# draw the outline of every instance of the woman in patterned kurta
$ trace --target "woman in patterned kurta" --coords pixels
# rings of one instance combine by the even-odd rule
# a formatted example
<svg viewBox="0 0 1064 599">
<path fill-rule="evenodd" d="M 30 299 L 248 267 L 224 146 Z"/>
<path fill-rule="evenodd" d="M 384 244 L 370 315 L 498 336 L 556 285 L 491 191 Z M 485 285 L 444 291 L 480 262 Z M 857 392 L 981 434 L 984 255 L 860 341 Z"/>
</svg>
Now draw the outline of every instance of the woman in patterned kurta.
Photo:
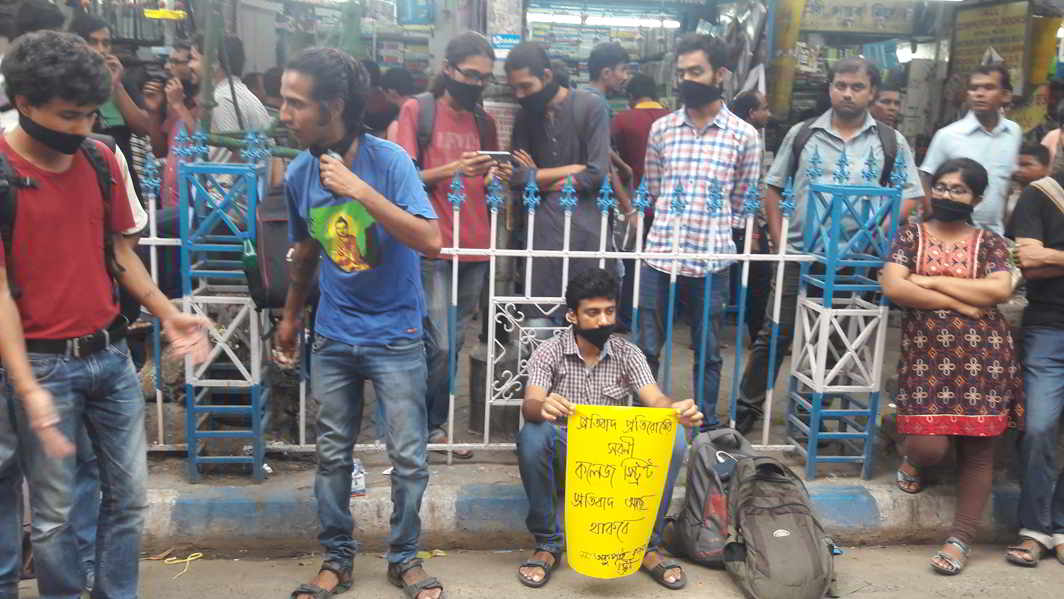
<svg viewBox="0 0 1064 599">
<path fill-rule="evenodd" d="M 918 493 L 923 486 L 919 468 L 939 462 L 947 454 L 952 437 L 956 441 L 959 471 L 957 505 L 951 535 L 930 564 L 938 573 L 957 574 L 964 568 L 979 518 L 991 490 L 994 441 L 1010 425 L 1022 421 L 1022 384 L 1015 348 L 1006 322 L 995 306 L 1009 297 L 1012 289 L 1008 263 L 1009 248 L 1000 236 L 971 226 L 969 216 L 988 183 L 987 171 L 973 160 L 959 159 L 945 162 L 932 179 L 932 212 L 929 221 L 901 228 L 882 276 L 883 291 L 893 302 L 905 307 L 902 328 L 902 353 L 899 367 L 898 432 L 905 434 L 904 459 L 898 473 L 898 486 L 907 493 Z"/>
</svg>

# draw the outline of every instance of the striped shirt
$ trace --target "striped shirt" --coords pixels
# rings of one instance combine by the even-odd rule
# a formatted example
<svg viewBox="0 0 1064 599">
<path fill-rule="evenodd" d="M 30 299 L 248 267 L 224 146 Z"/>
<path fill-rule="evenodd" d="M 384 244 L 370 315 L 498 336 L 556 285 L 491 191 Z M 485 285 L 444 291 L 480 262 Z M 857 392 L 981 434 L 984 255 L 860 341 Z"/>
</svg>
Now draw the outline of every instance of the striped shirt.
<svg viewBox="0 0 1064 599">
<path fill-rule="evenodd" d="M 656 120 L 650 130 L 646 155 L 644 180 L 654 201 L 654 221 L 648 236 L 646 248 L 648 252 L 673 253 L 676 225 L 680 227 L 678 250 L 687 253 L 730 253 L 735 251 L 731 228 L 742 226 L 741 212 L 747 190 L 758 185 L 762 149 L 759 133 L 723 106 L 717 116 L 701 130 L 697 130 L 683 108 Z M 678 265 L 677 274 L 688 277 L 702 277 L 725 268 L 733 261 L 723 260 L 683 260 Z M 672 272 L 674 260 L 649 260 L 648 265 L 664 273 Z M 673 210 L 675 192 L 678 184 L 683 187 L 681 210 Z"/>
<path fill-rule="evenodd" d="M 548 394 L 557 393 L 572 403 L 579 404 L 613 406 L 628 406 L 634 394 L 647 385 L 656 383 L 654 377 L 643 354 L 636 345 L 622 337 L 615 335 L 608 338 L 597 364 L 591 367 L 587 366 L 580 354 L 572 326 L 560 334 L 542 343 L 530 356 L 528 368 L 529 373 L 528 384 L 545 389 Z"/>
</svg>

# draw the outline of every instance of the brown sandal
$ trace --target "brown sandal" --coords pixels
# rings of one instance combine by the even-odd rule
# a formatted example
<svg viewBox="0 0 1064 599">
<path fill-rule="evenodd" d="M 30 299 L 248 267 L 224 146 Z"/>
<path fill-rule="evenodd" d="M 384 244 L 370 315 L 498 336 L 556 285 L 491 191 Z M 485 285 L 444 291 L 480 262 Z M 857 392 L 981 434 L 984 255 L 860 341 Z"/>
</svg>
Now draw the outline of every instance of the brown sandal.
<svg viewBox="0 0 1064 599">
<path fill-rule="evenodd" d="M 1041 560 L 1049 550 L 1044 547 L 1039 541 L 1029 537 L 1020 537 L 1020 542 L 1016 545 L 1007 547 L 1006 559 L 1009 563 L 1023 567 L 1033 568 L 1038 566 Z M 1017 553 L 1026 555 L 1023 557 L 1016 555 Z M 1033 547 L 1028 545 L 1033 543 Z"/>
</svg>

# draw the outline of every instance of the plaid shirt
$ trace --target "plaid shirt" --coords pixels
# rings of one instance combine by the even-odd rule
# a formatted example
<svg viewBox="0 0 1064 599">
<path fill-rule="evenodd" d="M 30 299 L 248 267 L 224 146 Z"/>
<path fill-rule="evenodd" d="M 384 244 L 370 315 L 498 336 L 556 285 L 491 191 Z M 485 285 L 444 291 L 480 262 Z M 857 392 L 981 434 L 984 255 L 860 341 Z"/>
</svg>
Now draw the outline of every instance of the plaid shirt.
<svg viewBox="0 0 1064 599">
<path fill-rule="evenodd" d="M 679 247 L 680 252 L 730 253 L 735 251 L 731 228 L 742 226 L 742 208 L 748 189 L 756 187 L 759 179 L 762 149 L 759 133 L 723 106 L 714 120 L 701 130 L 696 129 L 683 108 L 656 120 L 650 131 L 646 155 L 645 178 L 649 193 L 655 199 L 653 224 L 645 246 L 648 252 L 672 253 L 676 222 L 681 228 Z M 725 268 L 733 261 L 715 260 L 684 260 L 679 263 L 678 274 L 687 277 L 702 277 Z M 659 271 L 670 273 L 675 260 L 650 260 L 646 263 Z M 679 183 L 683 187 L 682 208 L 674 211 L 674 191 Z"/>
<path fill-rule="evenodd" d="M 541 344 L 530 356 L 528 384 L 546 389 L 547 393 L 556 393 L 564 397 L 571 403 L 580 404 L 614 406 L 627 406 L 632 395 L 648 384 L 655 384 L 655 379 L 643 354 L 636 345 L 620 336 L 611 336 L 607 341 L 598 363 L 589 368 L 581 357 L 572 326 L 559 335 Z"/>
</svg>

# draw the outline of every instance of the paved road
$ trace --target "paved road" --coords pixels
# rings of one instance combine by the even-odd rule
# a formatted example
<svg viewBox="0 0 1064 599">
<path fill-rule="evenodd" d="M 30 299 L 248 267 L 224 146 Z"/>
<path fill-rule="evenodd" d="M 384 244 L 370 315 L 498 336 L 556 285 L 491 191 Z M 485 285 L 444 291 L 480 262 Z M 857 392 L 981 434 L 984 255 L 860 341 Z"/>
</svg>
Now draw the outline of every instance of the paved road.
<svg viewBox="0 0 1064 599">
<path fill-rule="evenodd" d="M 1010 599 L 1059 597 L 1064 584 L 1064 566 L 1052 559 L 1044 560 L 1038 569 L 1023 569 L 1008 565 L 1001 559 L 1002 547 L 977 546 L 968 570 L 955 578 L 933 574 L 925 564 L 933 549 L 919 545 L 881 548 L 848 548 L 836 562 L 840 574 L 839 593 L 841 597 L 865 597 L 877 599 L 953 598 L 981 597 Z M 514 578 L 515 567 L 525 552 L 451 552 L 445 557 L 435 557 L 425 564 L 430 573 L 444 579 L 450 599 L 598 598 L 621 599 L 662 599 L 676 597 L 736 599 L 742 598 L 725 573 L 691 566 L 688 570 L 690 581 L 686 590 L 674 593 L 658 586 L 643 574 L 609 582 L 585 578 L 566 568 L 557 571 L 548 588 L 538 591 L 522 587 Z M 142 597 L 150 599 L 188 599 L 194 597 L 213 597 L 231 599 L 285 599 L 297 583 L 312 576 L 321 556 L 307 556 L 302 558 L 271 560 L 243 559 L 198 560 L 182 575 L 183 565 L 165 565 L 159 562 L 142 562 Z M 385 563 L 378 555 L 362 556 L 356 562 L 356 587 L 340 597 L 402 599 L 401 591 L 388 585 L 384 577 Z M 22 588 L 22 598 L 38 598 L 33 582 L 25 582 Z"/>
</svg>

